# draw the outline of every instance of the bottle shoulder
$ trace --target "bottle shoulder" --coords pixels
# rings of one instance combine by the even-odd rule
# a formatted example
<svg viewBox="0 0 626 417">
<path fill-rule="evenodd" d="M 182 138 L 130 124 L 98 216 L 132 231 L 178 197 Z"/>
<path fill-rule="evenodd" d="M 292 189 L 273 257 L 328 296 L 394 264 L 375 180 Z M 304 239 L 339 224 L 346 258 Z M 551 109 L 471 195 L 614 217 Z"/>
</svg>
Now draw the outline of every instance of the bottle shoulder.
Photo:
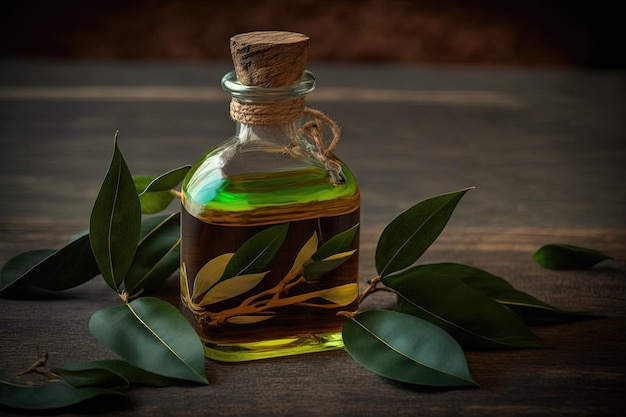
<svg viewBox="0 0 626 417">
<path fill-rule="evenodd" d="M 240 147 L 235 149 L 227 143 L 218 146 L 209 152 L 194 165 L 183 182 L 182 193 L 184 206 L 192 215 L 208 211 L 253 211 L 261 208 L 308 204 L 346 198 L 351 201 L 350 205 L 358 205 L 359 197 L 359 188 L 354 175 L 344 163 L 335 159 L 341 170 L 340 174 L 342 181 L 338 184 L 325 168 L 310 158 L 296 158 L 279 150 L 266 147 L 256 150 L 254 146 Z"/>
</svg>

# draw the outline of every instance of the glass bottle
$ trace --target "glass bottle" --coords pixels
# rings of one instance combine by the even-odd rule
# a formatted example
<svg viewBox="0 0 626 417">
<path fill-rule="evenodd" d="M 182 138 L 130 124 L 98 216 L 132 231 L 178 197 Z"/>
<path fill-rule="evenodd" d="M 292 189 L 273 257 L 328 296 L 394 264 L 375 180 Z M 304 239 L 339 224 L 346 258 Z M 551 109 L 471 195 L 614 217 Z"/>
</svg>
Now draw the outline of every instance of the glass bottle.
<svg viewBox="0 0 626 417">
<path fill-rule="evenodd" d="M 287 32 L 253 32 L 232 37 L 231 48 L 236 70 L 223 76 L 222 87 L 232 95 L 231 116 L 236 124 L 234 136 L 212 149 L 192 167 L 182 186 L 181 245 L 181 308 L 193 324 L 203 342 L 206 356 L 220 361 L 242 361 L 341 348 L 342 311 L 355 312 L 358 306 L 359 189 L 353 174 L 331 151 L 339 139 L 337 126 L 322 113 L 305 108 L 303 97 L 315 88 L 315 77 L 305 69 L 308 36 Z M 331 125 L 332 141 L 324 139 L 324 125 Z"/>
</svg>

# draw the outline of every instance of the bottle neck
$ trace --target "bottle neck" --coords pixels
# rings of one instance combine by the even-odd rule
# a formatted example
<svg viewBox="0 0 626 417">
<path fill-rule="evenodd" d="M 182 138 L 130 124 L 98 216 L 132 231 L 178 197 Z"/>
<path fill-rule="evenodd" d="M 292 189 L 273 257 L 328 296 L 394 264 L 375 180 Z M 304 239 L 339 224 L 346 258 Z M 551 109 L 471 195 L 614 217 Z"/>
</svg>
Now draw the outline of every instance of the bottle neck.
<svg viewBox="0 0 626 417">
<path fill-rule="evenodd" d="M 246 123 L 239 121 L 235 121 L 235 137 L 240 144 L 253 144 L 257 147 L 292 147 L 295 142 L 299 144 L 303 141 L 299 131 L 301 123 L 299 119 L 287 123 L 273 124 L 266 124 Z"/>
</svg>

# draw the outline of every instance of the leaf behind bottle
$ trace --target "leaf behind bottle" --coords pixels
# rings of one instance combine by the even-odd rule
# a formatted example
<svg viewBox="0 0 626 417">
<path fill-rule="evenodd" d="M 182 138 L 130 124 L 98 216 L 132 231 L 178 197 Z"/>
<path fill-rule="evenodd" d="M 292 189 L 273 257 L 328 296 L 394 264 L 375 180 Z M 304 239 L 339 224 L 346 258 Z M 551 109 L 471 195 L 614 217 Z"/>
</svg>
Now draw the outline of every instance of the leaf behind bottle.
<svg viewBox="0 0 626 417">
<path fill-rule="evenodd" d="M 142 214 L 155 214 L 167 208 L 174 198 L 174 194 L 168 191 L 159 191 L 147 192 L 146 187 L 154 181 L 154 178 L 150 176 L 133 176 L 133 180 L 135 184 L 136 191 L 140 202 Z"/>
<path fill-rule="evenodd" d="M 420 270 L 418 266 L 383 279 L 383 283 L 398 293 L 399 297 L 396 310 L 422 318 L 435 324 L 450 333 L 464 348 L 481 349 L 545 347 L 545 343 L 531 331 L 514 312 L 453 276 Z"/>
<path fill-rule="evenodd" d="M 446 225 L 459 201 L 471 187 L 462 190 L 433 197 L 416 204 L 399 215 L 386 226 L 381 235 L 377 244 L 375 256 L 376 270 L 381 277 L 385 276 L 405 268 L 414 263 L 438 237 Z"/>
<path fill-rule="evenodd" d="M 516 289 L 506 280 L 481 269 L 457 263 L 438 263 L 415 266 L 415 270 L 425 274 L 445 275 L 456 278 L 476 289 L 495 301 L 506 306 L 518 314 L 526 324 L 533 325 L 555 324 L 601 317 L 585 312 L 564 310 L 553 306 L 525 292 Z"/>
<path fill-rule="evenodd" d="M 180 258 L 180 213 L 176 212 L 164 218 L 160 217 L 157 225 L 143 235 L 138 244 L 134 259 L 124 279 L 124 285 L 128 293 L 131 294 L 141 291 L 147 292 L 157 288 L 179 268 Z"/>
<path fill-rule="evenodd" d="M 171 192 L 184 178 L 191 167 L 189 164 L 172 170 L 161 175 L 155 178 L 150 176 L 135 176 L 133 177 L 138 195 L 141 203 L 142 213 L 147 214 L 153 214 L 164 210 L 171 202 L 174 198 L 174 194 Z"/>
</svg>

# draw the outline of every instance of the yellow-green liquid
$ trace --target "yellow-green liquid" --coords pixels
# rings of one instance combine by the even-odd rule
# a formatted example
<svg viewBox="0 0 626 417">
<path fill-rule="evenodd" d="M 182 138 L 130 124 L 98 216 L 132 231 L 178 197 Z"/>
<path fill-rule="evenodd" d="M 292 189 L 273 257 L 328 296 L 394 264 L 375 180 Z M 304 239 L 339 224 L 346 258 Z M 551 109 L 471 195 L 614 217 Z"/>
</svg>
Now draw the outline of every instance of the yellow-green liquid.
<svg viewBox="0 0 626 417">
<path fill-rule="evenodd" d="M 341 329 L 344 318 L 337 315 L 337 311 L 353 311 L 357 310 L 358 280 L 358 250 L 337 268 L 327 273 L 315 282 L 301 282 L 278 293 L 255 299 L 258 294 L 272 292 L 289 274 L 299 253 L 313 235 L 318 238 L 318 248 L 337 234 L 349 229 L 359 223 L 359 193 L 356 182 L 348 169 L 343 166 L 344 184 L 332 185 L 324 169 L 312 167 L 300 170 L 235 176 L 211 183 L 217 186 L 215 190 L 204 188 L 201 182 L 186 181 L 183 190 L 181 269 L 188 288 L 193 288 L 198 271 L 210 261 L 222 255 L 235 252 L 242 244 L 260 231 L 278 224 L 289 224 L 286 238 L 267 268 L 268 272 L 258 284 L 244 293 L 207 306 L 205 311 L 191 308 L 183 303 L 183 311 L 193 324 L 204 344 L 207 357 L 223 361 L 241 361 L 342 348 Z M 283 299 L 314 293 L 338 287 L 354 289 L 354 300 L 348 304 L 335 307 L 322 298 L 313 298 L 305 302 L 271 308 L 258 314 L 268 314 L 272 317 L 258 322 L 249 322 L 241 316 L 217 323 L 212 318 L 223 312 L 235 311 L 243 305 L 261 305 L 273 296 Z M 350 245 L 350 250 L 358 249 L 358 232 Z M 199 297 L 191 302 L 199 303 Z"/>
</svg>

